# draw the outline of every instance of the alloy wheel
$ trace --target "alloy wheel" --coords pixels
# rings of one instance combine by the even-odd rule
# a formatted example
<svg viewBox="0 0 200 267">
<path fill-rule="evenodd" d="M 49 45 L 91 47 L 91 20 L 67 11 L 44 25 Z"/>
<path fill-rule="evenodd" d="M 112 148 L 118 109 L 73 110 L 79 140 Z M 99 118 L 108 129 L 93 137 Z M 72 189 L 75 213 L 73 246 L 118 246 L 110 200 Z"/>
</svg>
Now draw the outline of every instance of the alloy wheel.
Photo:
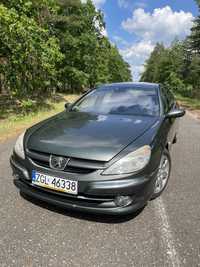
<svg viewBox="0 0 200 267">
<path fill-rule="evenodd" d="M 154 194 L 158 194 L 163 191 L 168 181 L 169 177 L 170 169 L 170 165 L 168 157 L 166 155 L 162 155 L 160 164 L 159 168 L 155 185 Z"/>
</svg>

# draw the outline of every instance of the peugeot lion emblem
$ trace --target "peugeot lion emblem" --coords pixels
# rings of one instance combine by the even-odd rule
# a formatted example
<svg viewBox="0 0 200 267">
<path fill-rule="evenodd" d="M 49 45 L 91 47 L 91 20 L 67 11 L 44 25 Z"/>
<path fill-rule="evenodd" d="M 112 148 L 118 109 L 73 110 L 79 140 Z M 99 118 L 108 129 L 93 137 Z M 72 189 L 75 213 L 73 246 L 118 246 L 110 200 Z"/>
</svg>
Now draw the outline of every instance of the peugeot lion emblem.
<svg viewBox="0 0 200 267">
<path fill-rule="evenodd" d="M 68 158 L 66 158 L 58 156 L 51 155 L 50 158 L 50 159 L 49 163 L 51 168 L 57 170 L 64 170 L 70 159 Z"/>
</svg>

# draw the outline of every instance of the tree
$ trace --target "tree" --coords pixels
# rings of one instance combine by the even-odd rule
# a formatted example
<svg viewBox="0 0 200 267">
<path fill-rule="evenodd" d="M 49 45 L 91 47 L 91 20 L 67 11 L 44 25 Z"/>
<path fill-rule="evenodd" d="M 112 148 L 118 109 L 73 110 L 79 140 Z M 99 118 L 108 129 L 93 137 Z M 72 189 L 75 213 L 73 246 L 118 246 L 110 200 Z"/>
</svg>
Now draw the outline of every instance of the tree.
<svg viewBox="0 0 200 267">
<path fill-rule="evenodd" d="M 197 4 L 200 5 L 200 0 L 196 0 Z"/>
<path fill-rule="evenodd" d="M 175 40 L 170 47 L 166 48 L 161 44 L 157 44 L 154 49 L 154 50 L 147 61 L 145 70 L 141 78 L 144 81 L 154 82 L 164 84 L 170 87 L 174 91 L 178 93 L 188 94 L 190 92 L 187 82 L 188 72 L 185 76 L 187 67 L 188 69 L 188 64 L 191 64 L 191 61 L 189 62 L 188 52 L 186 48 L 186 42 L 182 42 Z"/>
<path fill-rule="evenodd" d="M 181 41 L 176 40 L 172 43 L 170 47 L 165 47 L 161 44 L 157 44 L 154 49 L 149 58 L 145 64 L 145 69 L 141 77 L 141 81 L 145 81 L 163 83 L 167 85 L 177 93 L 181 94 L 185 96 L 194 97 L 200 97 L 200 16 L 197 16 L 194 22 L 194 25 L 191 30 L 191 34 L 187 36 L 185 40 Z M 199 7 L 200 12 L 200 0 L 195 0 Z"/>
<path fill-rule="evenodd" d="M 0 58 L 2 63 L 0 69 L 2 75 L 6 85 L 10 89 L 10 93 L 22 96 L 29 94 L 39 94 L 42 92 L 47 92 L 52 89 L 51 85 L 56 83 L 56 78 L 57 74 L 56 65 L 62 58 L 56 38 L 48 36 L 48 31 L 42 28 L 36 23 L 34 19 L 29 18 L 25 15 L 19 15 L 15 9 L 10 9 L 0 4 Z"/>
<path fill-rule="evenodd" d="M 0 6 L 0 80 L 0 84 L 4 83 L 12 95 L 14 94 L 18 97 L 29 96 L 35 96 L 48 93 L 57 90 L 78 92 L 84 88 L 90 88 L 100 83 L 106 83 L 110 81 L 124 81 L 132 79 L 128 64 L 123 60 L 117 48 L 112 46 L 108 38 L 102 34 L 105 28 L 105 24 L 102 12 L 96 10 L 91 0 L 83 3 L 79 0 L 39 0 L 35 1 L 31 0 L 2 0 Z"/>
<path fill-rule="evenodd" d="M 108 61 L 109 67 L 109 74 L 110 72 L 109 82 L 116 82 L 127 81 L 131 81 L 131 72 L 128 64 L 125 62 L 124 61 L 121 55 L 120 55 L 116 46 L 111 45 L 109 53 L 109 63 Z"/>
<path fill-rule="evenodd" d="M 19 0 L 21 1 L 13 0 L 1 0 L 2 4 L 9 9 L 15 9 L 18 15 L 25 15 L 28 17 L 34 18 L 34 19 L 40 26 L 43 25 L 43 26 L 47 23 L 49 18 L 54 14 L 56 13 L 58 7 L 57 5 L 57 1 L 53 0 L 39 0 L 35 1 L 31 0 Z"/>
<path fill-rule="evenodd" d="M 191 66 L 190 64 L 190 69 L 188 75 L 188 83 L 192 85 L 194 89 L 193 96 L 197 96 L 200 97 L 200 56 L 196 55 L 194 55 L 192 59 Z"/>
<path fill-rule="evenodd" d="M 111 81 L 123 81 L 132 79 L 129 70 L 129 66 L 124 61 L 120 55 L 116 47 L 112 47 L 107 37 L 103 36 L 102 32 L 103 32 L 105 25 L 102 12 L 96 10 L 91 0 L 89 0 L 84 4 L 77 0 L 73 1 L 59 1 L 59 7 L 57 15 L 53 19 L 54 29 L 55 29 L 54 33 L 60 41 L 60 46 L 64 57 L 60 66 L 59 65 L 61 90 L 72 90 L 87 87 L 91 88 L 100 83 L 105 83 Z M 113 68 L 111 66 L 115 64 Z"/>
<path fill-rule="evenodd" d="M 200 16 L 199 16 L 195 19 L 194 24 L 194 25 L 191 30 L 191 34 L 190 38 L 191 42 L 191 48 L 195 53 L 200 54 Z"/>
<path fill-rule="evenodd" d="M 157 43 L 155 47 L 148 60 L 146 61 L 145 66 L 145 70 L 142 75 L 141 77 L 141 81 L 152 82 L 159 82 L 159 66 L 161 63 L 161 59 L 162 61 L 165 51 L 165 49 L 163 44 Z"/>
</svg>

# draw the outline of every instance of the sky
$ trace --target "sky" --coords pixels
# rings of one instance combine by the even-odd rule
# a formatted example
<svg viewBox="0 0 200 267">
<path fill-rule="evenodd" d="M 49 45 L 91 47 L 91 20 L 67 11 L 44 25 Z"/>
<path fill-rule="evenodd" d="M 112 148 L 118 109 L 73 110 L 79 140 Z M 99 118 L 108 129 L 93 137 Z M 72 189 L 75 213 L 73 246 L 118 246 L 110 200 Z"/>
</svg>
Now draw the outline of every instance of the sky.
<svg viewBox="0 0 200 267">
<path fill-rule="evenodd" d="M 177 38 L 181 40 L 185 38 L 190 32 L 191 26 L 192 28 L 194 18 L 198 15 L 198 8 L 194 0 L 92 0 L 97 9 L 101 9 L 104 14 L 104 18 L 106 23 L 106 27 L 105 34 L 107 34 L 112 43 L 116 44 L 119 49 L 121 54 L 126 61 L 130 64 L 133 77 L 135 81 L 139 80 L 140 75 L 144 68 L 144 62 L 149 56 L 157 42 L 162 42 L 165 46 L 169 46 L 172 41 Z"/>
</svg>

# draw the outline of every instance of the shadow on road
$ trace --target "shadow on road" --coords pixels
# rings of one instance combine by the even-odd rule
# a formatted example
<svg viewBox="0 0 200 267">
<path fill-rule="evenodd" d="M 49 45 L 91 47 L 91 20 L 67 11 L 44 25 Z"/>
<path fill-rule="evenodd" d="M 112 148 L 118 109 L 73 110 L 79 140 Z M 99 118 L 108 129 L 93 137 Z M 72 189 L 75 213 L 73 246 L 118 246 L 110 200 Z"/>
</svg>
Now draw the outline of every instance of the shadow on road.
<svg viewBox="0 0 200 267">
<path fill-rule="evenodd" d="M 135 218 L 143 211 L 144 207 L 132 214 L 120 216 L 102 215 L 98 215 L 80 212 L 67 210 L 64 209 L 41 201 L 30 197 L 27 195 L 23 193 L 20 193 L 21 196 L 26 200 L 27 200 L 32 203 L 41 207 L 49 210 L 53 212 L 79 219 L 90 221 L 103 223 L 108 224 L 115 224 L 124 223 L 129 221 Z"/>
</svg>

